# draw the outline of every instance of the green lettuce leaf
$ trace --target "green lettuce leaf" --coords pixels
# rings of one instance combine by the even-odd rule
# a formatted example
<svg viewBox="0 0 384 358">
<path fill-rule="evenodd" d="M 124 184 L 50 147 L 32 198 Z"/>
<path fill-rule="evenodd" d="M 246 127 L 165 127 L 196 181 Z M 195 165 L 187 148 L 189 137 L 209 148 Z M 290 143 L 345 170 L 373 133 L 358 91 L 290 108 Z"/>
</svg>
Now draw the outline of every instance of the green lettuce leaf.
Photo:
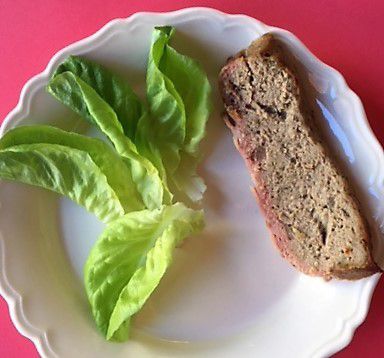
<svg viewBox="0 0 384 358">
<path fill-rule="evenodd" d="M 147 95 L 150 111 L 150 116 L 143 116 L 138 123 L 136 137 L 138 150 L 151 159 L 161 173 L 166 174 L 168 184 L 175 190 L 186 193 L 188 197 L 194 201 L 201 199 L 205 186 L 202 180 L 196 173 L 196 169 L 199 159 L 199 145 L 205 134 L 206 123 L 209 115 L 209 107 L 210 87 L 208 79 L 198 64 L 190 58 L 179 53 L 168 44 L 174 32 L 174 28 L 167 26 L 155 28 L 152 37 L 152 42 L 149 54 L 147 73 Z"/>
<path fill-rule="evenodd" d="M 152 209 L 160 207 L 163 202 L 163 196 L 164 190 L 162 181 L 156 168 L 148 159 L 138 154 L 135 144 L 124 134 L 123 128 L 111 106 L 100 97 L 95 90 L 82 80 L 70 72 L 63 72 L 50 80 L 48 87 L 48 91 L 54 95 L 58 100 L 67 105 L 85 118 L 85 113 L 91 117 L 93 121 L 110 140 L 115 147 L 118 153 L 126 159 L 125 162 L 129 167 L 134 181 L 140 194 L 147 208 Z M 170 195 L 164 197 L 164 203 L 170 202 Z"/>
<path fill-rule="evenodd" d="M 57 128 L 45 125 L 35 125 L 33 126 L 24 126 L 18 127 L 7 132 L 0 140 L 0 150 L 16 145 L 41 143 L 52 144 L 56 144 L 80 150 L 88 153 L 93 161 L 105 176 L 110 186 L 115 192 L 125 212 L 135 211 L 144 209 L 144 205 L 140 195 L 136 189 L 131 173 L 119 155 L 109 146 L 101 140 L 84 136 L 79 134 L 67 132 Z"/>
<path fill-rule="evenodd" d="M 158 284 L 171 262 L 173 250 L 186 236 L 196 233 L 203 228 L 203 212 L 189 209 L 182 204 L 178 203 L 171 206 L 164 206 L 160 209 L 151 211 L 147 210 L 129 213 L 109 224 L 93 248 L 85 266 L 84 280 L 87 293 L 94 317 L 97 325 L 105 337 L 110 340 L 125 340 L 128 336 L 130 319 L 144 304 Z"/>
<path fill-rule="evenodd" d="M 174 32 L 174 28 L 165 27 L 155 28 L 155 35 L 167 40 L 159 67 L 162 72 L 172 83 L 175 90 L 182 100 L 184 106 L 185 118 L 185 137 L 183 145 L 183 150 L 188 153 L 193 154 L 198 154 L 199 144 L 205 135 L 205 128 L 209 113 L 210 106 L 209 99 L 211 88 L 206 75 L 197 62 L 189 57 L 178 53 L 175 49 L 168 45 L 169 40 Z"/>
<path fill-rule="evenodd" d="M 56 144 L 39 144 L 29 144 L 17 145 L 0 150 L 0 178 L 3 179 L 16 181 L 44 188 L 66 196 L 78 204 L 86 208 L 89 212 L 93 213 L 102 221 L 106 223 L 124 215 L 124 210 L 116 194 L 109 184 L 105 175 L 94 162 L 89 154 L 83 151 Z"/>
<path fill-rule="evenodd" d="M 152 37 L 152 43 L 149 52 L 147 74 L 147 97 L 152 118 L 149 126 L 145 130 L 152 132 L 154 141 L 159 149 L 160 153 L 163 158 L 163 163 L 169 173 L 173 173 L 176 169 L 180 161 L 179 152 L 184 143 L 186 128 L 186 123 L 184 103 L 171 81 L 162 70 L 160 63 L 165 57 L 166 46 L 173 32 L 170 27 L 166 27 L 170 31 L 162 31 L 154 30 Z M 140 126 L 137 130 L 141 131 Z"/>
<path fill-rule="evenodd" d="M 140 101 L 127 82 L 104 67 L 98 64 L 78 56 L 69 56 L 64 62 L 60 64 L 52 76 L 53 78 L 62 73 L 66 72 L 70 72 L 82 80 L 94 89 L 103 100 L 108 103 L 115 113 L 123 128 L 124 132 L 129 138 L 133 139 L 135 135 L 137 124 L 140 119 L 145 113 L 145 109 Z M 90 123 L 94 123 L 92 116 L 87 112 L 86 107 L 76 92 L 66 92 L 72 96 L 68 103 L 73 102 L 78 104 L 79 111 L 83 113 L 83 117 L 87 119 Z"/>
<path fill-rule="evenodd" d="M 169 188 L 166 168 L 163 163 L 163 160 L 161 152 L 157 146 L 154 139 L 154 135 L 157 131 L 152 128 L 151 130 L 152 122 L 151 117 L 147 114 L 142 117 L 138 125 L 138 130 L 136 134 L 135 142 L 138 150 L 141 155 L 150 160 L 157 170 L 162 181 L 164 190 L 164 203 L 169 205 L 172 201 L 173 195 Z"/>
</svg>

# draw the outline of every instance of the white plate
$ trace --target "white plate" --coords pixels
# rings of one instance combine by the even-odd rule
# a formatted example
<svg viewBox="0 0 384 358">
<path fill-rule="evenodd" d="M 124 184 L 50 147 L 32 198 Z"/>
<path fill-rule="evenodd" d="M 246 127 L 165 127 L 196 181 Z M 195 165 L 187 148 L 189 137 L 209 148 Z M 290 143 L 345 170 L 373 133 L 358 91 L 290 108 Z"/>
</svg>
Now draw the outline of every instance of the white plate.
<svg viewBox="0 0 384 358">
<path fill-rule="evenodd" d="M 2 127 L 2 133 L 15 125 L 38 123 L 53 123 L 67 129 L 80 124 L 73 114 L 44 92 L 44 87 L 54 68 L 70 54 L 83 54 L 123 74 L 136 89 L 142 92 L 145 64 L 151 31 L 154 25 L 170 24 L 178 27 L 174 43 L 177 49 L 198 59 L 204 66 L 214 87 L 215 110 L 209 122 L 206 159 L 201 169 L 209 187 L 203 203 L 207 213 L 207 228 L 202 236 L 190 239 L 177 251 L 174 264 L 158 289 L 135 320 L 132 340 L 123 344 L 108 343 L 98 334 L 90 315 L 81 280 L 82 266 L 91 247 L 102 227 L 95 219 L 74 205 L 42 190 L 21 185 L 2 182 L 0 186 L 1 268 L 0 282 L 1 292 L 8 302 L 13 322 L 21 333 L 32 339 L 41 355 L 47 357 L 278 357 L 320 357 L 330 355 L 345 346 L 350 340 L 355 329 L 365 318 L 378 275 L 355 282 L 327 282 L 299 274 L 286 263 L 272 246 L 263 218 L 249 190 L 250 180 L 240 155 L 234 149 L 230 134 L 220 119 L 221 104 L 215 87 L 218 71 L 227 58 L 267 31 L 278 31 L 305 66 L 309 79 L 316 88 L 315 96 L 326 118 L 322 123 L 336 154 L 343 159 L 351 176 L 357 183 L 361 197 L 376 233 L 376 257 L 382 258 L 382 239 L 379 230 L 384 217 L 383 179 L 384 158 L 382 149 L 372 134 L 359 99 L 348 87 L 340 74 L 319 61 L 290 33 L 267 26 L 254 19 L 240 15 L 227 15 L 211 9 L 196 8 L 161 14 L 140 13 L 123 20 L 114 20 L 95 34 L 60 51 L 50 62 L 45 71 L 29 81 L 23 89 L 19 104 L 7 117 Z"/>
</svg>

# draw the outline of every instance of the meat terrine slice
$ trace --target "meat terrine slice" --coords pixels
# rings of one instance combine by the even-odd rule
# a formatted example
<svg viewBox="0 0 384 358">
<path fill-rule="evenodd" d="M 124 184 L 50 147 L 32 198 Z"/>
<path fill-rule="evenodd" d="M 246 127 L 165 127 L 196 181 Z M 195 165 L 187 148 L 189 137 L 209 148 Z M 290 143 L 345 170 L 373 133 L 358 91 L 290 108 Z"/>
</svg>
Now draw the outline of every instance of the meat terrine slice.
<svg viewBox="0 0 384 358">
<path fill-rule="evenodd" d="M 219 84 L 226 111 L 225 118 L 226 123 L 233 133 L 234 143 L 245 160 L 254 183 L 254 191 L 272 234 L 273 241 L 283 256 L 294 266 L 304 273 L 331 279 L 358 279 L 373 274 L 379 270 L 372 257 L 370 232 L 358 202 L 348 181 L 344 176 L 319 132 L 296 69 L 295 61 L 283 43 L 275 35 L 267 34 L 251 44 L 248 48 L 229 60 L 219 74 Z"/>
</svg>

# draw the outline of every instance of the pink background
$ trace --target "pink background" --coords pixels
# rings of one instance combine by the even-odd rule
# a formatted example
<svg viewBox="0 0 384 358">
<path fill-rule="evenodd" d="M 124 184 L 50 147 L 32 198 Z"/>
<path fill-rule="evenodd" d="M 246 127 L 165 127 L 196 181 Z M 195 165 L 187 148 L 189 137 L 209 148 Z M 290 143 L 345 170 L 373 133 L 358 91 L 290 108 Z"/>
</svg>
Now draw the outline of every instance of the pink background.
<svg viewBox="0 0 384 358">
<path fill-rule="evenodd" d="M 214 7 L 229 13 L 243 13 L 254 17 L 268 24 L 284 28 L 296 34 L 320 59 L 339 70 L 345 77 L 350 86 L 362 99 L 370 122 L 380 142 L 384 145 L 384 104 L 383 100 L 384 88 L 384 48 L 382 44 L 384 32 L 384 2 L 380 0 L 363 1 L 353 0 L 314 1 L 304 0 L 280 1 L 276 0 L 240 1 L 213 0 L 209 1 L 141 0 L 120 1 L 118 0 L 68 1 L 52 0 L 0 0 L 0 121 L 16 104 L 23 84 L 32 76 L 43 70 L 54 53 L 63 47 L 93 33 L 113 18 L 126 17 L 137 11 L 166 11 L 193 6 L 203 6 Z M 366 358 L 384 356 L 384 283 L 381 279 L 375 292 L 367 319 L 357 330 L 351 344 L 335 356 L 342 358 L 363 356 Z M 32 343 L 18 333 L 11 323 L 6 303 L 0 297 L 0 357 L 37 357 L 38 355 Z"/>
</svg>

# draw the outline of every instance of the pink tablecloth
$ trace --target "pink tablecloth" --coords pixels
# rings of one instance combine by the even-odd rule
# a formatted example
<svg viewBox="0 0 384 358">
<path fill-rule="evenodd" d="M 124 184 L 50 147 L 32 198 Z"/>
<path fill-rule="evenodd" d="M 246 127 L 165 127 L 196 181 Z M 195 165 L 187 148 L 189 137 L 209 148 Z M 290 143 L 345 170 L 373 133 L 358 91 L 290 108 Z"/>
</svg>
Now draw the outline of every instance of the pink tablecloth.
<svg viewBox="0 0 384 358">
<path fill-rule="evenodd" d="M 384 100 L 384 48 L 382 44 L 384 32 L 384 2 L 380 0 L 361 1 L 355 0 L 292 0 L 288 1 L 270 0 L 239 1 L 223 0 L 200 1 L 152 0 L 109 1 L 105 0 L 81 1 L 37 0 L 0 0 L 0 121 L 15 106 L 22 86 L 31 76 L 43 70 L 53 54 L 64 46 L 93 33 L 111 19 L 118 17 L 126 17 L 137 11 L 166 11 L 193 6 L 204 6 L 215 7 L 228 13 L 243 13 L 254 17 L 268 24 L 279 26 L 293 32 L 321 59 L 342 72 L 351 87 L 362 99 L 371 125 L 380 141 L 384 145 Z M 367 319 L 357 331 L 351 344 L 336 357 L 384 357 L 384 284 L 381 279 L 375 293 Z M 38 357 L 37 353 L 32 343 L 17 332 L 11 323 L 6 303 L 0 298 L 0 357 Z"/>
</svg>

